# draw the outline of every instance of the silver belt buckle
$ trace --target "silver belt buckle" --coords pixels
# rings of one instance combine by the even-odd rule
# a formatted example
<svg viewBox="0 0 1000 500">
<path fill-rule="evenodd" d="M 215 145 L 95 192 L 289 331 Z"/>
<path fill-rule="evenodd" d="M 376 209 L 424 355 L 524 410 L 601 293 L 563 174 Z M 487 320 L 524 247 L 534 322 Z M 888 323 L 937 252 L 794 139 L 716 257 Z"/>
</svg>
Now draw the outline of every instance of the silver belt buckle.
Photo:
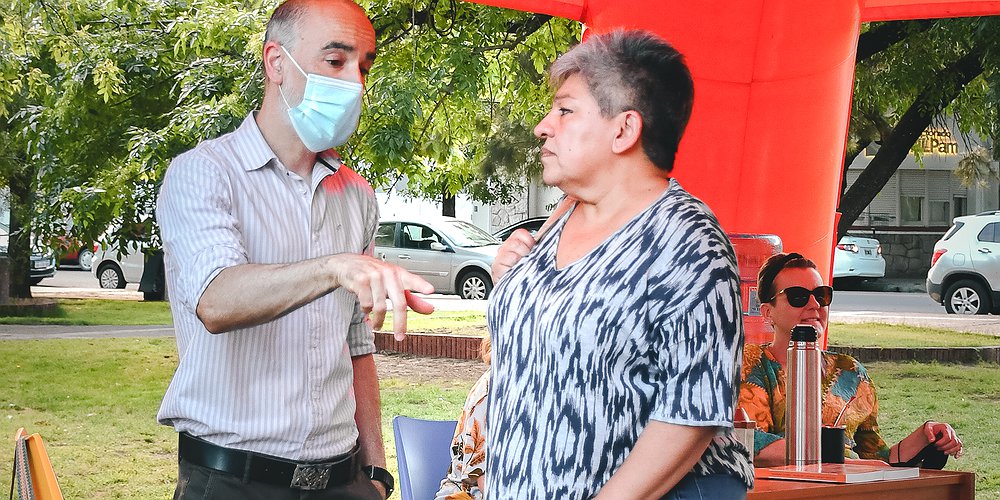
<svg viewBox="0 0 1000 500">
<path fill-rule="evenodd" d="M 302 490 L 321 490 L 326 488 L 331 474 L 331 469 L 333 464 L 298 464 L 294 470 L 291 482 L 290 487 Z"/>
</svg>

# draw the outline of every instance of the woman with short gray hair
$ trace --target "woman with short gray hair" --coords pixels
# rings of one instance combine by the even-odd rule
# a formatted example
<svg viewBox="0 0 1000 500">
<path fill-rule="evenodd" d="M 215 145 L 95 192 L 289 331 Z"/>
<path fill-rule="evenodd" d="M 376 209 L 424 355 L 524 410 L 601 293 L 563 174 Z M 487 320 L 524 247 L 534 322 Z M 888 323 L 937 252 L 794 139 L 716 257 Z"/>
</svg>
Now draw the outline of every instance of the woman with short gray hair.
<svg viewBox="0 0 1000 500">
<path fill-rule="evenodd" d="M 543 181 L 562 189 L 573 203 L 536 242 L 524 231 L 514 232 L 497 257 L 511 266 L 496 284 L 487 315 L 494 346 L 487 447 L 487 494 L 493 498 L 690 498 L 743 499 L 754 478 L 748 452 L 730 432 L 738 392 L 743 336 L 738 273 L 731 244 L 707 206 L 684 191 L 671 175 L 677 148 L 692 109 L 693 82 L 681 55 L 657 36 L 634 30 L 593 36 L 558 59 L 550 70 L 555 93 L 551 109 L 534 130 L 542 141 Z"/>
</svg>

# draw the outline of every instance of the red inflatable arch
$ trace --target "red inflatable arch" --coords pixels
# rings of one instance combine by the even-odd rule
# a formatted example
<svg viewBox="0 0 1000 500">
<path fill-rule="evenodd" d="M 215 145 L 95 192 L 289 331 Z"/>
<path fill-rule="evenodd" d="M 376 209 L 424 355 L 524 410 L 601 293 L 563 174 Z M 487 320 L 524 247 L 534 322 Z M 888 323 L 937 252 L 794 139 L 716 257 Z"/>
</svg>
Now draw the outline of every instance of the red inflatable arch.
<svg viewBox="0 0 1000 500">
<path fill-rule="evenodd" d="M 695 80 L 695 101 L 692 119 L 680 147 L 675 174 L 685 188 L 709 204 L 729 233 L 768 233 L 779 235 L 786 250 L 799 251 L 815 260 L 824 276 L 831 276 L 837 205 L 851 102 L 857 44 L 861 22 L 1000 14 L 1000 1 L 895 0 L 749 1 L 711 0 L 689 1 L 641 0 L 471 0 L 479 3 L 570 18 L 585 23 L 588 32 L 602 33 L 618 28 L 642 28 L 658 33 L 685 54 Z"/>
</svg>

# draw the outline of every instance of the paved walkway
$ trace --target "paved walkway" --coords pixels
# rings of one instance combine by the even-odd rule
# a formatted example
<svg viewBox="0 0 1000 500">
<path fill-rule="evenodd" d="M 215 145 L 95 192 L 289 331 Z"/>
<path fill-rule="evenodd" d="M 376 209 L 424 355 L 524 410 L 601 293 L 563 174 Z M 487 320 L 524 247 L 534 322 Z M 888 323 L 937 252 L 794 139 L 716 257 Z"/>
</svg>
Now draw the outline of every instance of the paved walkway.
<svg viewBox="0 0 1000 500">
<path fill-rule="evenodd" d="M 168 337 L 174 335 L 174 330 L 172 326 L 166 325 L 138 326 L 112 326 L 108 325 L 92 326 L 68 325 L 0 325 L 0 340 L 60 339 L 80 338 L 117 337 Z"/>
</svg>

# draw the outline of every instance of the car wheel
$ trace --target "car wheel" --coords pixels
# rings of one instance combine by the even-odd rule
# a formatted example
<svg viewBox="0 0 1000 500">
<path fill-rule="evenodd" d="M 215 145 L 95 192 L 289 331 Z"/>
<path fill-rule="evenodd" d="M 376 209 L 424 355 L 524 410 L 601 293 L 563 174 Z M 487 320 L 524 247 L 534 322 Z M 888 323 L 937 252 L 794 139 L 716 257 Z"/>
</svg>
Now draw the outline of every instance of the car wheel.
<svg viewBox="0 0 1000 500">
<path fill-rule="evenodd" d="M 126 283 L 124 279 L 122 271 L 114 264 L 106 264 L 99 268 L 98 277 L 101 289 L 122 289 L 126 287 Z"/>
<path fill-rule="evenodd" d="M 486 273 L 481 271 L 471 271 L 463 275 L 459 283 L 459 294 L 463 299 L 478 300 L 484 300 L 488 298 L 493 286 L 492 281 Z"/>
<path fill-rule="evenodd" d="M 81 270 L 89 272 L 92 268 L 92 261 L 94 256 L 94 252 L 89 249 L 81 249 L 78 255 L 78 265 Z"/>
<path fill-rule="evenodd" d="M 985 288 L 980 284 L 971 280 L 961 280 L 950 286 L 944 297 L 944 304 L 947 312 L 953 314 L 988 314 L 991 309 L 990 299 Z"/>
</svg>

